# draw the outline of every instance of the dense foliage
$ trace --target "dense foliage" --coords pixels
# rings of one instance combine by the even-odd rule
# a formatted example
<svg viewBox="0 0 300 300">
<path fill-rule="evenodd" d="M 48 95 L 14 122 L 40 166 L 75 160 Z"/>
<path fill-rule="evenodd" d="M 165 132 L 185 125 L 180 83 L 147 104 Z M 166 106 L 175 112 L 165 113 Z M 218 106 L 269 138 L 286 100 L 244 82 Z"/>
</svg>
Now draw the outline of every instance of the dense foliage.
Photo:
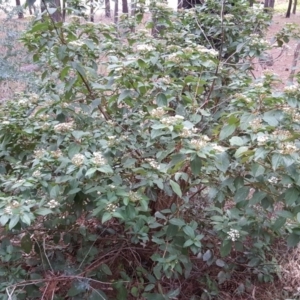
<svg viewBox="0 0 300 300">
<path fill-rule="evenodd" d="M 218 1 L 207 1 L 204 5 L 191 10 L 174 12 L 162 3 L 151 4 L 151 11 L 155 13 L 155 21 L 142 26 L 144 4 L 138 5 L 134 19 L 123 15 L 118 26 L 85 22 L 75 16 L 66 23 L 53 23 L 50 17 L 35 22 L 21 38 L 43 70 L 37 94 L 25 94 L 1 106 L 0 142 L 1 180 L 0 220 L 6 237 L 1 241 L 1 299 L 27 299 L 40 299 L 41 295 L 54 299 L 145 299 L 198 299 L 209 299 L 217 295 L 219 286 L 229 281 L 233 273 L 246 270 L 261 282 L 270 282 L 277 271 L 276 263 L 268 251 L 277 236 L 287 236 L 289 245 L 296 245 L 300 239 L 299 173 L 299 93 L 297 85 L 288 87 L 282 92 L 273 92 L 277 76 L 266 70 L 264 77 L 254 82 L 250 77 L 251 64 L 269 45 L 261 37 L 270 20 L 270 16 L 242 1 L 233 8 Z M 234 288 L 242 295 L 251 284 L 247 281 Z M 160 28 L 156 39 L 148 32 L 154 25 Z M 189 296 L 181 291 L 193 281 Z"/>
</svg>

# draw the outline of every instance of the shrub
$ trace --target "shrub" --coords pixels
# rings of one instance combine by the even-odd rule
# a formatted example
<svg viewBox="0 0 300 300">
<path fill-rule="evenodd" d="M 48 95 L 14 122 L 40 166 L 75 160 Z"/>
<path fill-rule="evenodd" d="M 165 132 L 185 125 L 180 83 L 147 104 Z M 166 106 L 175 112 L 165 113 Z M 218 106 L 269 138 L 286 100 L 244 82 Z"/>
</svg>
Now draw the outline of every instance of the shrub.
<svg viewBox="0 0 300 300">
<path fill-rule="evenodd" d="M 35 299 L 45 295 L 59 300 L 67 296 L 73 299 L 131 299 L 171 299 L 183 293 L 181 289 L 188 285 L 188 279 L 196 283 L 189 294 L 217 295 L 217 286 L 227 281 L 239 266 L 255 275 L 262 282 L 270 282 L 277 271 L 275 261 L 267 254 L 272 243 L 278 235 L 288 236 L 288 245 L 296 245 L 299 240 L 298 114 L 298 88 L 293 86 L 280 93 L 273 92 L 272 85 L 277 77 L 269 72 L 258 82 L 253 83 L 247 73 L 249 61 L 263 50 L 266 44 L 249 38 L 249 33 L 265 29 L 269 17 L 248 7 L 242 14 L 246 21 L 242 22 L 238 8 L 232 10 L 233 18 L 240 25 L 238 33 L 230 23 L 223 26 L 208 14 L 218 5 L 208 1 L 204 8 L 176 13 L 161 5 L 156 5 L 156 16 L 163 28 L 155 40 L 145 28 L 132 31 L 134 22 L 142 20 L 138 10 L 134 20 L 123 15 L 119 30 L 113 25 L 81 23 L 74 16 L 70 23 L 54 23 L 47 19 L 42 22 L 36 21 L 21 39 L 43 68 L 39 94 L 26 94 L 3 105 L 1 112 L 1 198 L 0 221 L 8 238 L 2 241 L 1 291 L 21 299 L 28 297 Z M 208 266 L 217 266 L 217 278 L 211 277 L 208 269 L 204 275 L 197 267 L 197 259 Z M 240 69 L 227 59 L 236 54 Z M 245 291 L 245 283 L 236 288 L 239 294 Z M 206 27 L 196 29 L 198 17 Z M 217 45 L 209 49 L 206 40 Z M 194 15 L 188 23 L 186 15 Z M 150 22 L 145 26 L 150 28 L 154 25 Z M 224 46 L 218 46 L 220 38 Z M 20 246 L 15 241 L 21 239 Z"/>
</svg>

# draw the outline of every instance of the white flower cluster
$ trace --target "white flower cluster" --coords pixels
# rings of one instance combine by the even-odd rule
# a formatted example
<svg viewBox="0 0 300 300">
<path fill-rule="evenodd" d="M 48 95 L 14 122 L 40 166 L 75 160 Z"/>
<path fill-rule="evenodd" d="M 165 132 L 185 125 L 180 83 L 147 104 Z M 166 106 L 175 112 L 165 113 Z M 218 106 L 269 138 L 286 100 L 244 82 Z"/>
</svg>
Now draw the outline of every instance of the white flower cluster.
<svg viewBox="0 0 300 300">
<path fill-rule="evenodd" d="M 284 87 L 284 91 L 286 94 L 290 94 L 291 95 L 295 94 L 300 91 L 299 85 L 295 84 L 293 85 L 292 85 Z"/>
<path fill-rule="evenodd" d="M 209 136 L 203 135 L 201 136 L 197 139 L 192 139 L 191 142 L 190 142 L 193 147 L 197 150 L 199 150 L 203 148 L 207 145 L 210 140 Z"/>
<path fill-rule="evenodd" d="M 217 152 L 220 153 L 224 152 L 225 150 L 225 148 L 219 145 L 215 144 L 211 144 L 212 149 Z"/>
<path fill-rule="evenodd" d="M 107 137 L 108 139 L 108 144 L 110 147 L 115 145 L 116 143 L 116 136 L 109 136 Z"/>
<path fill-rule="evenodd" d="M 58 206 L 59 204 L 56 200 L 52 199 L 53 200 L 50 200 L 47 204 L 48 207 L 52 209 Z"/>
<path fill-rule="evenodd" d="M 230 240 L 234 242 L 235 240 L 236 242 L 239 237 L 240 239 L 240 234 L 238 230 L 234 229 L 230 229 L 227 233 L 228 236 Z"/>
<path fill-rule="evenodd" d="M 248 103 L 251 103 L 252 101 L 252 99 L 247 97 L 247 96 L 244 95 L 240 93 L 238 93 L 234 95 L 235 98 L 239 100 L 242 100 Z"/>
<path fill-rule="evenodd" d="M 157 8 L 159 8 L 163 10 L 171 10 L 173 9 L 169 6 L 168 5 L 167 3 L 163 2 L 156 2 L 155 4 Z"/>
<path fill-rule="evenodd" d="M 160 107 L 153 109 L 150 113 L 150 115 L 154 118 L 161 118 L 164 114 L 165 116 L 165 112 L 164 108 Z"/>
<path fill-rule="evenodd" d="M 146 52 L 153 51 L 155 48 L 153 46 L 145 44 L 139 44 L 141 45 L 137 45 L 137 50 L 141 52 Z"/>
<path fill-rule="evenodd" d="M 263 145 L 268 141 L 269 141 L 269 136 L 267 135 L 259 135 L 257 138 L 257 142 L 258 146 L 262 146 Z"/>
<path fill-rule="evenodd" d="M 194 135 L 197 131 L 197 129 L 195 128 L 190 128 L 184 127 L 182 130 L 181 134 L 180 132 L 180 137 L 183 138 L 188 138 Z"/>
<path fill-rule="evenodd" d="M 109 203 L 108 205 L 107 203 L 106 210 L 106 211 L 111 212 L 115 212 L 118 207 L 117 205 Z"/>
<path fill-rule="evenodd" d="M 292 135 L 290 131 L 279 129 L 275 130 L 272 134 L 273 138 L 281 141 L 291 138 L 292 138 Z"/>
<path fill-rule="evenodd" d="M 129 198 L 131 202 L 138 202 L 136 201 L 140 200 L 140 195 L 136 192 L 130 191 L 129 194 Z"/>
<path fill-rule="evenodd" d="M 75 154 L 72 159 L 72 163 L 76 166 L 78 167 L 82 165 L 84 161 L 85 157 L 84 155 L 80 154 Z"/>
<path fill-rule="evenodd" d="M 267 41 L 261 38 L 260 38 L 258 34 L 250 34 L 250 38 L 249 45 L 254 46 L 266 47 L 270 46 L 270 43 Z"/>
<path fill-rule="evenodd" d="M 234 15 L 230 14 L 226 14 L 225 16 L 224 14 L 224 19 L 228 21 L 231 21 L 229 20 L 234 19 Z"/>
<path fill-rule="evenodd" d="M 43 114 L 39 114 L 37 117 L 41 120 L 44 121 L 48 120 L 50 116 L 46 114 L 47 115 Z"/>
<path fill-rule="evenodd" d="M 12 215 L 12 207 L 9 205 L 4 208 L 4 213 L 8 215 Z"/>
<path fill-rule="evenodd" d="M 261 129 L 261 120 L 260 118 L 256 118 L 254 119 L 249 123 L 252 128 L 252 129 L 255 133 L 260 127 Z"/>
<path fill-rule="evenodd" d="M 76 47 L 80 47 L 84 45 L 84 42 L 79 40 L 77 40 L 75 41 L 68 42 L 70 43 L 68 44 Z"/>
<path fill-rule="evenodd" d="M 167 61 L 176 63 L 180 63 L 182 60 L 182 59 L 179 54 L 180 53 L 173 53 L 169 54 L 166 58 Z"/>
<path fill-rule="evenodd" d="M 97 166 L 101 166 L 106 164 L 106 161 L 101 152 L 95 152 L 93 153 L 94 157 L 92 160 L 95 165 Z"/>
<path fill-rule="evenodd" d="M 288 155 L 296 152 L 298 149 L 295 144 L 290 142 L 285 142 L 287 143 L 283 143 L 279 144 L 280 151 L 278 152 L 285 155 Z"/>
<path fill-rule="evenodd" d="M 179 115 L 174 115 L 176 116 L 170 116 L 162 118 L 161 123 L 165 125 L 170 126 L 178 123 L 182 121 L 183 119 L 184 121 L 184 117 L 183 117 Z"/>
<path fill-rule="evenodd" d="M 50 127 L 50 123 L 46 122 L 44 124 L 43 122 L 42 129 L 43 130 L 48 130 Z"/>
<path fill-rule="evenodd" d="M 277 183 L 279 180 L 277 177 L 273 176 L 272 177 L 268 179 L 268 182 L 272 184 L 277 184 Z"/>
<path fill-rule="evenodd" d="M 58 133 L 63 133 L 68 132 L 74 129 L 74 124 L 73 122 L 70 122 L 66 123 L 60 123 L 54 126 L 54 131 Z"/>
<path fill-rule="evenodd" d="M 9 125 L 10 123 L 10 121 L 4 121 L 3 120 L 2 125 Z"/>
<path fill-rule="evenodd" d="M 30 103 L 28 99 L 24 98 L 23 98 L 19 100 L 18 103 L 19 106 L 26 106 Z"/>
<path fill-rule="evenodd" d="M 62 156 L 62 152 L 59 148 L 58 150 L 52 151 L 50 152 L 54 159 L 55 157 L 56 159 Z"/>
<path fill-rule="evenodd" d="M 197 44 L 196 49 L 198 52 L 208 54 L 214 56 L 218 56 L 219 53 L 217 53 L 219 52 L 213 49 L 207 49 L 206 47 L 199 45 L 198 46 Z"/>
<path fill-rule="evenodd" d="M 37 149 L 39 150 L 35 150 L 34 153 L 35 158 L 37 158 L 38 159 L 43 157 L 47 152 L 43 149 Z"/>
<path fill-rule="evenodd" d="M 40 170 L 35 170 L 32 175 L 32 177 L 39 178 L 41 177 L 41 174 Z"/>
<path fill-rule="evenodd" d="M 159 169 L 159 165 L 160 166 L 158 162 L 155 160 L 151 158 L 146 158 L 145 161 L 148 162 L 151 167 L 155 169 Z"/>
<path fill-rule="evenodd" d="M 292 118 L 294 122 L 299 123 L 300 123 L 300 113 L 299 112 L 295 112 L 292 114 Z"/>
</svg>

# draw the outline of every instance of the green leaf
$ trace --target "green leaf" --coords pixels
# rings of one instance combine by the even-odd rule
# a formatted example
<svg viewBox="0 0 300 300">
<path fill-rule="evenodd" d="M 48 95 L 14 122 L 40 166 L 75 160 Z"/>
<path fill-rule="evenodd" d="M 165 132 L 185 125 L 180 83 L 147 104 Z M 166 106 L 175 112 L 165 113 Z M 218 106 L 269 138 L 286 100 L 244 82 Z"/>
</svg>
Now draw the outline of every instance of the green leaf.
<svg viewBox="0 0 300 300">
<path fill-rule="evenodd" d="M 236 125 L 232 124 L 228 125 L 225 125 L 222 129 L 219 136 L 220 140 L 223 140 L 229 136 L 235 131 L 236 127 Z"/>
<path fill-rule="evenodd" d="M 265 168 L 259 164 L 258 163 L 254 163 L 251 167 L 251 172 L 253 177 L 257 177 L 264 174 L 265 170 Z"/>
<path fill-rule="evenodd" d="M 232 137 L 229 141 L 231 146 L 242 146 L 244 143 L 243 139 L 237 136 Z"/>
<path fill-rule="evenodd" d="M 168 103 L 166 95 L 162 93 L 160 93 L 157 95 L 156 102 L 159 107 L 163 107 L 168 105 Z"/>
<path fill-rule="evenodd" d="M 13 228 L 19 223 L 20 217 L 19 215 L 13 215 L 10 220 L 9 225 L 9 230 L 11 230 Z"/>
<path fill-rule="evenodd" d="M 114 173 L 113 169 L 109 166 L 111 165 L 104 165 L 96 169 L 103 173 Z"/>
<path fill-rule="evenodd" d="M 184 227 L 183 228 L 184 233 L 192 239 L 196 238 L 195 237 L 195 234 L 194 229 L 190 226 L 187 225 Z"/>
<path fill-rule="evenodd" d="M 146 300 L 166 300 L 166 299 L 163 295 L 156 293 L 150 293 L 152 294 L 147 293 L 143 293 L 142 297 L 143 296 Z"/>
<path fill-rule="evenodd" d="M 188 240 L 184 243 L 183 248 L 186 248 L 194 244 L 193 240 L 190 239 Z"/>
<path fill-rule="evenodd" d="M 112 276 L 112 273 L 110 269 L 107 264 L 102 264 L 101 267 L 101 269 L 105 274 L 110 276 L 111 274 Z"/>
<path fill-rule="evenodd" d="M 243 156 L 244 153 L 248 151 L 249 148 L 245 146 L 241 146 L 243 147 L 239 147 L 235 153 L 234 156 L 235 158 L 239 158 L 239 157 Z"/>
<path fill-rule="evenodd" d="M 273 153 L 272 160 L 272 167 L 274 171 L 281 165 L 282 161 L 282 155 L 277 153 L 275 153 L 274 155 Z"/>
<path fill-rule="evenodd" d="M 111 219 L 112 218 L 112 214 L 108 212 L 105 212 L 102 217 L 102 221 L 101 219 L 102 224 Z"/>
<path fill-rule="evenodd" d="M 226 264 L 223 260 L 219 259 L 217 259 L 215 263 L 216 263 L 216 265 L 223 268 Z"/>
<path fill-rule="evenodd" d="M 195 175 L 199 175 L 201 171 L 202 162 L 201 158 L 198 157 L 198 156 L 194 156 L 196 157 L 192 160 L 191 160 L 190 164 L 192 172 Z"/>
<path fill-rule="evenodd" d="M 88 169 L 88 170 L 85 174 L 86 177 L 93 175 L 97 170 L 97 168 L 93 168 L 95 167 Z"/>
<path fill-rule="evenodd" d="M 87 133 L 83 131 L 79 131 L 76 130 L 72 131 L 72 133 L 73 137 L 77 140 L 80 140 L 83 136 L 87 135 Z"/>
<path fill-rule="evenodd" d="M 227 153 L 225 152 L 223 152 L 217 155 L 216 154 L 215 166 L 221 171 L 225 173 L 227 170 L 230 164 L 229 157 Z"/>
<path fill-rule="evenodd" d="M 118 99 L 118 103 L 119 103 L 125 99 L 131 96 L 132 92 L 131 90 L 123 90 L 119 96 Z"/>
<path fill-rule="evenodd" d="M 45 216 L 54 212 L 50 209 L 48 208 L 40 208 L 34 211 L 34 213 L 38 215 Z"/>
<path fill-rule="evenodd" d="M 24 252 L 28 254 L 31 252 L 33 244 L 32 242 L 29 234 L 26 234 L 22 237 L 21 242 L 21 247 Z"/>
<path fill-rule="evenodd" d="M 229 255 L 231 251 L 232 243 L 232 241 L 227 239 L 225 239 L 225 241 L 224 239 L 220 248 L 220 253 L 222 257 L 225 257 Z"/>
<path fill-rule="evenodd" d="M 179 227 L 185 226 L 187 224 L 181 219 L 175 218 L 171 218 L 173 219 L 170 219 L 169 223 L 173 225 L 175 225 Z"/>
<path fill-rule="evenodd" d="M 285 191 L 284 198 L 287 201 L 285 201 L 288 206 L 290 206 L 294 204 L 299 198 L 299 193 L 298 189 L 297 189 L 293 187 L 290 188 Z"/>
<path fill-rule="evenodd" d="M 177 183 L 172 180 L 170 180 L 170 184 L 172 188 L 173 191 L 180 197 L 182 197 L 182 192 L 179 185 L 177 184 L 179 183 Z"/>
<path fill-rule="evenodd" d="M 202 259 L 204 260 L 202 261 L 206 261 L 205 262 L 211 259 L 212 258 L 212 254 L 211 250 L 207 250 L 203 255 Z"/>
<path fill-rule="evenodd" d="M 234 196 L 234 201 L 237 203 L 243 201 L 247 199 L 249 195 L 250 187 L 242 187 L 240 188 L 239 188 Z"/>
<path fill-rule="evenodd" d="M 88 300 L 106 300 L 108 299 L 106 294 L 102 291 L 97 289 L 93 289 L 91 294 L 89 296 Z"/>
<path fill-rule="evenodd" d="M 286 222 L 286 218 L 280 217 L 274 222 L 274 224 L 272 226 L 273 230 L 277 231 L 281 229 Z M 298 212 L 297 218 L 298 220 L 298 214 L 299 216 L 300 217 L 300 215 L 299 215 L 300 213 L 299 214 Z M 298 222 L 300 220 L 299 218 Z"/>
<path fill-rule="evenodd" d="M 56 199 L 58 196 L 60 191 L 60 187 L 57 185 L 56 185 L 52 187 L 50 191 L 50 198 Z"/>
<path fill-rule="evenodd" d="M 85 289 L 84 285 L 79 284 L 79 282 L 74 282 L 71 287 L 68 291 L 68 296 L 73 297 L 85 291 Z"/>
<path fill-rule="evenodd" d="M 297 233 L 292 233 L 292 235 L 291 233 L 287 239 L 287 243 L 288 247 L 293 247 L 297 246 L 300 241 L 300 235 L 296 234 Z"/>
</svg>

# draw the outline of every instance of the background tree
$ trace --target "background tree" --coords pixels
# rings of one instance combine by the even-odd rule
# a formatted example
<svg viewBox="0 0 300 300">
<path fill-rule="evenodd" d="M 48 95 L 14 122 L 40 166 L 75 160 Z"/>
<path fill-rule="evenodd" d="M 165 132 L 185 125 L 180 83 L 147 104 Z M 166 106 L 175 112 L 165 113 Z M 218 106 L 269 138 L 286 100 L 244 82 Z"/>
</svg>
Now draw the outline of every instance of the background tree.
<svg viewBox="0 0 300 300">
<path fill-rule="evenodd" d="M 275 0 L 265 0 L 264 3 L 265 12 L 266 11 L 268 11 L 268 9 L 273 8 L 274 8 L 275 2 Z"/>
<path fill-rule="evenodd" d="M 114 23 L 117 23 L 118 21 L 118 0 L 115 0 L 114 15 Z"/>
<path fill-rule="evenodd" d="M 109 18 L 111 17 L 111 13 L 110 10 L 111 12 L 110 5 L 110 0 L 105 0 L 105 16 Z"/>
<path fill-rule="evenodd" d="M 16 0 L 16 6 L 18 10 L 18 18 L 20 19 L 24 18 L 22 7 L 20 1 L 21 0 Z"/>
<path fill-rule="evenodd" d="M 129 11 L 128 8 L 128 1 L 126 0 L 122 0 L 122 11 L 123 13 L 127 13 L 127 15 Z"/>
<path fill-rule="evenodd" d="M 286 14 L 286 18 L 290 18 L 292 6 L 293 0 L 289 0 L 288 6 Z"/>
<path fill-rule="evenodd" d="M 297 0 L 294 0 L 293 9 L 293 14 L 296 14 L 297 2 Z"/>
</svg>

